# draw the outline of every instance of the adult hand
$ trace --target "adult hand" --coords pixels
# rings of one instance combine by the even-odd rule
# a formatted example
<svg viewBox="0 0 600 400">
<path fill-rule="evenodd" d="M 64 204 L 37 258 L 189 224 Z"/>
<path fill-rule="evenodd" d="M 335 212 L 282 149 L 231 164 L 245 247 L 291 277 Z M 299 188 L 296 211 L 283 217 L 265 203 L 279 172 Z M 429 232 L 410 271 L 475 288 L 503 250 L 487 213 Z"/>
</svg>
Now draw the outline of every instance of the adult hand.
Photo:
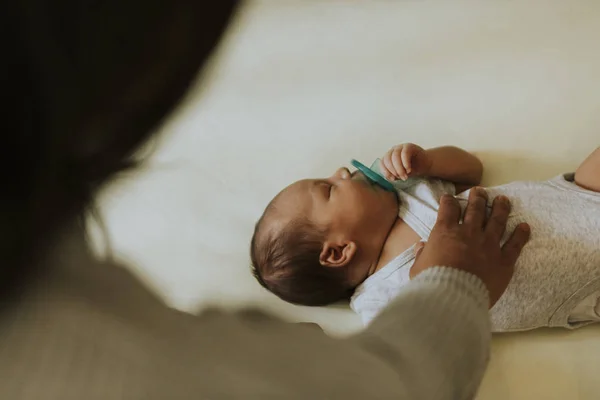
<svg viewBox="0 0 600 400">
<path fill-rule="evenodd" d="M 489 219 L 486 214 L 487 194 L 483 188 L 473 188 L 470 193 L 462 225 L 460 224 L 461 210 L 457 200 L 451 196 L 442 197 L 437 221 L 427 243 L 417 250 L 417 256 L 410 273 L 411 279 L 429 267 L 440 266 L 454 268 L 469 272 L 480 278 L 488 289 L 491 308 L 503 294 L 513 275 L 515 263 L 523 247 L 529 239 L 530 227 L 525 223 L 519 225 L 505 244 L 500 246 L 501 239 L 505 231 L 510 209 L 509 200 L 503 196 L 495 197 Z"/>
</svg>

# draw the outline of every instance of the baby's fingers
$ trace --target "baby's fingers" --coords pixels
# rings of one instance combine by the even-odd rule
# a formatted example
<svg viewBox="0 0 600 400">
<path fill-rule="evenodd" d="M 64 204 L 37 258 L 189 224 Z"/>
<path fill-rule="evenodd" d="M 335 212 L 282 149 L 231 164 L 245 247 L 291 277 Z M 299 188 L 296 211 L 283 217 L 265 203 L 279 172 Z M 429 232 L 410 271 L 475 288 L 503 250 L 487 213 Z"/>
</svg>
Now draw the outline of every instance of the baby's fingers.
<svg viewBox="0 0 600 400">
<path fill-rule="evenodd" d="M 415 151 L 414 147 L 410 145 L 405 145 L 407 146 L 404 146 L 401 153 L 401 157 L 402 163 L 405 169 L 407 176 L 411 174 L 412 168 L 412 161 L 411 161 Z"/>
<path fill-rule="evenodd" d="M 392 163 L 397 176 L 403 180 L 407 180 L 408 176 L 407 172 L 403 164 L 402 155 L 404 151 L 404 149 L 399 149 L 392 152 Z"/>
<path fill-rule="evenodd" d="M 388 181 L 393 181 L 397 179 L 397 177 L 394 172 L 394 168 L 391 159 L 391 151 L 388 151 L 381 161 L 381 165 L 380 166 L 383 174 Z"/>
</svg>

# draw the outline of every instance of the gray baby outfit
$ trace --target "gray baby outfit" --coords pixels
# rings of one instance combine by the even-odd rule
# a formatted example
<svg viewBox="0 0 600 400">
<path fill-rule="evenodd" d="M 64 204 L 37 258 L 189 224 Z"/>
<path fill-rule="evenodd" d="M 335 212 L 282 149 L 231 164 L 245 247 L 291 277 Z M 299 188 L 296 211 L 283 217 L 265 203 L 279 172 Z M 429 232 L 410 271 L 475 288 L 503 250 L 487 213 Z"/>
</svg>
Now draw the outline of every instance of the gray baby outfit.
<svg viewBox="0 0 600 400">
<path fill-rule="evenodd" d="M 503 194 L 511 200 L 512 209 L 505 237 L 521 222 L 527 222 L 531 227 L 531 239 L 524 249 L 516 265 L 514 277 L 503 296 L 491 311 L 492 330 L 499 332 L 528 330 L 543 327 L 558 327 L 575 328 L 600 320 L 599 312 L 600 284 L 600 194 L 579 187 L 573 181 L 573 174 L 565 174 L 546 181 L 516 182 L 487 189 L 490 199 L 489 208 L 494 197 Z M 409 271 L 414 261 L 414 245 L 364 281 L 356 290 L 351 301 L 351 306 L 361 317 L 365 324 L 372 320 L 402 289 L 409 280 Z M 454 185 L 448 182 L 422 179 L 409 186 L 397 187 L 399 202 L 399 215 L 423 240 L 427 240 L 436 220 L 440 197 L 445 193 L 455 194 Z M 468 191 L 457 196 L 463 207 L 467 204 Z"/>
</svg>

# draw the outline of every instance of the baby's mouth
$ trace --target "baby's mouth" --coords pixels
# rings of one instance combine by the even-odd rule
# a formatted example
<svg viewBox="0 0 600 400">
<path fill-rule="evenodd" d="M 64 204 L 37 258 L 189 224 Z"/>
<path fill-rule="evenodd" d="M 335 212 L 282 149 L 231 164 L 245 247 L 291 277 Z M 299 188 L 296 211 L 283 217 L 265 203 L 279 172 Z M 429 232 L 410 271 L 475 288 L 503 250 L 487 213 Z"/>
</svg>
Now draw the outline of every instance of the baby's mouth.
<svg viewBox="0 0 600 400">
<path fill-rule="evenodd" d="M 366 181 L 368 183 L 372 184 L 362 172 L 358 170 L 357 170 L 353 172 L 351 176 L 351 179 L 356 180 Z"/>
<path fill-rule="evenodd" d="M 367 178 L 366 175 L 361 172 L 357 170 L 353 172 L 352 177 L 353 180 L 361 181 L 365 182 L 368 186 L 373 188 L 376 189 L 379 187 L 376 183 Z"/>
<path fill-rule="evenodd" d="M 387 180 L 378 172 L 366 166 L 358 161 L 353 159 L 350 163 L 362 172 L 371 184 L 375 184 L 379 186 L 386 191 L 395 192 L 395 186 Z"/>
</svg>

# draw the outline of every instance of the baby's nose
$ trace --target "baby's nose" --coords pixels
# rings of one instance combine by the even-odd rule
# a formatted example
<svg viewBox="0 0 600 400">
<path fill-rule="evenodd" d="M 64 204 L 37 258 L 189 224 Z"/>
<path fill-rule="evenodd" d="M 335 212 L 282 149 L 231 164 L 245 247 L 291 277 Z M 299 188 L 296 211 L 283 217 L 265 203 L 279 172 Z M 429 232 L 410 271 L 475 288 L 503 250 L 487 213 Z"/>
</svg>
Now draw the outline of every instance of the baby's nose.
<svg viewBox="0 0 600 400">
<path fill-rule="evenodd" d="M 342 179 L 350 179 L 351 177 L 351 175 L 348 169 L 344 167 L 342 167 L 337 170 L 334 175 L 333 178 Z"/>
</svg>

